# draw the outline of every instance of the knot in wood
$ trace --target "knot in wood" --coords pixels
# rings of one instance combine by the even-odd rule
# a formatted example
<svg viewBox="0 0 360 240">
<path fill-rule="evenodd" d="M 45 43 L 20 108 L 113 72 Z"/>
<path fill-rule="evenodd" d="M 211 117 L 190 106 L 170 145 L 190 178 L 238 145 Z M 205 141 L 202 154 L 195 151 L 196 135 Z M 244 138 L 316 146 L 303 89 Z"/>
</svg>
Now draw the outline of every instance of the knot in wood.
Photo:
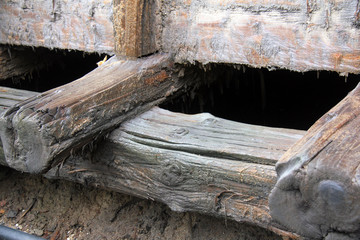
<svg viewBox="0 0 360 240">
<path fill-rule="evenodd" d="M 179 185 L 184 181 L 183 170 L 180 164 L 176 163 L 170 163 L 166 165 L 165 165 L 162 171 L 161 176 L 161 181 L 164 185 L 174 187 Z"/>
<path fill-rule="evenodd" d="M 214 118 L 208 118 L 204 120 L 201 122 L 201 125 L 207 126 L 211 126 L 215 125 L 218 121 Z"/>
<path fill-rule="evenodd" d="M 170 135 L 173 137 L 182 137 L 188 134 L 189 132 L 189 130 L 185 128 L 176 128 L 178 129 L 173 130 Z"/>
</svg>

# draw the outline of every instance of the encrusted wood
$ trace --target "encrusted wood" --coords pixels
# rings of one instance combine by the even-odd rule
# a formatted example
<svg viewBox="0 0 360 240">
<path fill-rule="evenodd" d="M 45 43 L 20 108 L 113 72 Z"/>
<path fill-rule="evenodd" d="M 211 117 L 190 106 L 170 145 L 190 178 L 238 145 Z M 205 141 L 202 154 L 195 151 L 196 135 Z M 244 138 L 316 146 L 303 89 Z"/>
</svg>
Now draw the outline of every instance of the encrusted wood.
<svg viewBox="0 0 360 240">
<path fill-rule="evenodd" d="M 360 84 L 350 94 L 315 123 L 308 131 L 304 137 L 286 152 L 276 166 L 278 180 L 270 196 L 270 208 L 272 217 L 288 229 L 295 231 L 301 235 L 313 239 L 360 239 L 360 223 L 360 167 L 360 140 L 359 136 L 360 130 Z"/>
</svg>

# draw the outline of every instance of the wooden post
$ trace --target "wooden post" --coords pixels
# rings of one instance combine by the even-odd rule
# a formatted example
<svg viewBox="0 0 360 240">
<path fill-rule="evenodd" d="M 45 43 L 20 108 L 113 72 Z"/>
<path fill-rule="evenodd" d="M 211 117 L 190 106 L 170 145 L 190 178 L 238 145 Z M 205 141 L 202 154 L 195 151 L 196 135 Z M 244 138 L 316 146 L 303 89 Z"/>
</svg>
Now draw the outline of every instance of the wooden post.
<svg viewBox="0 0 360 240">
<path fill-rule="evenodd" d="M 166 54 L 157 54 L 149 57 L 136 60 L 124 60 L 114 57 L 93 71 L 76 81 L 48 91 L 26 101 L 20 103 L 5 111 L 0 119 L 0 135 L 4 148 L 7 164 L 17 170 L 34 173 L 44 172 L 54 164 L 57 164 L 68 157 L 73 151 L 109 131 L 125 120 L 147 110 L 163 101 L 167 97 L 185 86 L 191 85 L 194 74 L 186 74 L 187 78 L 179 79 L 177 71 L 170 56 Z"/>
<path fill-rule="evenodd" d="M 118 56 L 139 57 L 153 53 L 157 50 L 155 44 L 155 34 L 154 34 L 156 27 L 154 24 L 154 16 L 153 12 L 155 7 L 155 1 L 149 0 L 115 0 L 114 3 L 113 12 L 115 39 L 115 51 Z"/>
<path fill-rule="evenodd" d="M 360 233 L 360 116 L 360 84 L 350 94 L 314 124 L 303 138 L 287 151 L 276 166 L 278 180 L 270 196 L 270 208 L 272 217 L 288 229 L 294 231 L 303 236 L 314 239 L 360 239 Z"/>
</svg>

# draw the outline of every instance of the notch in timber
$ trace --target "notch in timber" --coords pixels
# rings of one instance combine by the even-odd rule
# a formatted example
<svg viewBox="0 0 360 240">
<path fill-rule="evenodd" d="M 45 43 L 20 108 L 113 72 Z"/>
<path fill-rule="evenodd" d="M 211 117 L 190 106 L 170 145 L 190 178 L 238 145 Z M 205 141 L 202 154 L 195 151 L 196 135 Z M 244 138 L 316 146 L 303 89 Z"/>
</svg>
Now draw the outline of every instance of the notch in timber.
<svg viewBox="0 0 360 240">
<path fill-rule="evenodd" d="M 154 1 L 136 0 L 114 0 L 113 17 L 114 21 L 115 41 L 115 51 L 118 56 L 137 57 L 144 56 L 156 52 L 155 36 L 154 29 L 156 29 L 155 24 L 155 18 L 154 11 L 155 5 Z"/>
</svg>

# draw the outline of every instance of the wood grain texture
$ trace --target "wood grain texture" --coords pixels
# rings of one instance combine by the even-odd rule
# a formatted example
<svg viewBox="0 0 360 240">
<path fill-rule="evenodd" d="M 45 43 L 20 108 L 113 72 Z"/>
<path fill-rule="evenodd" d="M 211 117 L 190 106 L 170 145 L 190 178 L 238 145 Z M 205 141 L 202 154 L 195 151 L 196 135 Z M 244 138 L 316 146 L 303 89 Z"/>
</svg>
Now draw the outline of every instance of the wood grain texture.
<svg viewBox="0 0 360 240">
<path fill-rule="evenodd" d="M 175 113 L 155 107 L 131 120 L 127 121 L 102 140 L 95 143 L 89 143 L 80 151 L 76 151 L 60 166 L 55 166 L 44 175 L 49 178 L 64 179 L 162 202 L 170 206 L 174 211 L 192 211 L 259 225 L 290 239 L 299 239 L 298 235 L 279 228 L 269 216 L 269 210 L 267 204 L 267 197 L 276 181 L 274 164 L 280 156 L 287 148 L 304 135 L 305 131 L 264 127 L 234 122 L 218 118 L 206 113 L 194 115 Z M 0 87 L 0 105 L 10 107 L 9 99 L 19 103 L 26 98 L 38 95 L 39 93 Z M 3 151 L 0 143 L 0 164 L 8 167 Z"/>
<path fill-rule="evenodd" d="M 103 134 L 117 126 L 123 121 L 151 108 L 186 85 L 190 87 L 191 78 L 185 79 L 179 79 L 171 57 L 166 54 L 160 54 L 136 60 L 124 60 L 114 57 L 93 71 L 76 81 L 48 91 L 18 104 L 4 112 L 0 120 L 0 133 L 8 165 L 18 170 L 33 173 L 40 173 L 65 158 L 76 148 L 80 148 L 97 136 Z"/>
<path fill-rule="evenodd" d="M 303 135 L 304 131 L 271 128 L 238 123 L 217 118 L 207 113 L 192 115 L 174 113 L 158 108 L 154 108 L 123 124 L 106 139 L 98 144 L 93 154 L 86 157 L 86 152 L 80 156 L 74 156 L 65 161 L 61 169 L 57 167 L 50 170 L 45 176 L 51 178 L 60 178 L 117 191 L 165 203 L 174 211 L 193 211 L 231 219 L 241 222 L 249 222 L 272 230 L 280 234 L 295 238 L 299 236 L 277 228 L 269 214 L 267 197 L 276 181 L 276 176 L 273 164 L 285 149 L 292 144 Z M 278 138 L 278 145 L 281 149 L 274 147 Z M 267 151 L 268 156 L 260 157 Z"/>
<path fill-rule="evenodd" d="M 26 100 L 39 94 L 40 93 L 25 90 L 13 89 L 15 88 L 0 87 L 0 114 L 5 111 L 9 108 L 16 104 Z M 7 165 L 1 141 L 0 142 L 0 165 L 8 166 Z"/>
<path fill-rule="evenodd" d="M 115 39 L 115 51 L 118 56 L 137 57 L 143 56 L 157 51 L 155 40 L 155 9 L 157 6 L 155 0 L 115 0 L 114 3 L 114 14 L 113 12 Z"/>
<path fill-rule="evenodd" d="M 70 49 L 92 52 L 114 54 L 114 37 L 112 19 L 113 6 L 111 0 L 84 0 L 74 1 L 52 0 L 21 1 L 21 0 L 5 0 L 0 2 L 0 43 L 9 44 L 51 48 Z"/>
<path fill-rule="evenodd" d="M 209 62 L 216 62 L 245 64 L 256 67 L 275 67 L 298 71 L 321 70 L 337 71 L 344 74 L 360 72 L 360 44 L 359 9 L 358 0 L 313 0 L 309 1 L 301 0 L 290 1 L 286 0 L 263 0 L 259 1 L 241 0 L 191 0 L 173 0 L 163 5 L 163 12 L 167 13 L 163 18 L 164 25 L 162 38 L 164 51 L 176 53 L 176 62 L 192 62 L 197 61 L 205 64 Z"/>
<path fill-rule="evenodd" d="M 275 187 L 270 196 L 270 207 L 272 217 L 287 228 L 312 239 L 350 239 L 360 239 L 360 221 L 360 186 L 359 181 L 360 140 L 359 136 L 360 128 L 360 84 L 350 94 L 320 119 L 310 128 L 305 136 L 285 153 L 276 166 L 277 173 L 279 177 Z"/>
</svg>

